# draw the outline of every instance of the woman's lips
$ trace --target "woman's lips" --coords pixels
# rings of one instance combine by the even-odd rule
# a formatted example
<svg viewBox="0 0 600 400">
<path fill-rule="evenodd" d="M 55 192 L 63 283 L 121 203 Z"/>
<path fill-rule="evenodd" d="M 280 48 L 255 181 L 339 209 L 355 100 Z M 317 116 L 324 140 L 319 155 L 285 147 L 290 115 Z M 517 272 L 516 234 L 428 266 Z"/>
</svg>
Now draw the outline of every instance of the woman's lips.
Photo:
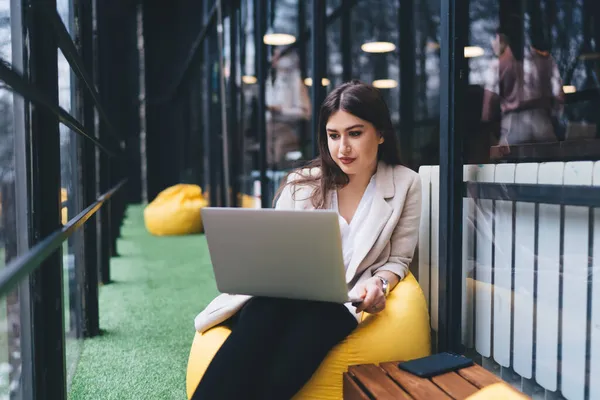
<svg viewBox="0 0 600 400">
<path fill-rule="evenodd" d="M 355 158 L 345 157 L 339 158 L 339 160 L 344 164 L 350 164 L 355 161 Z"/>
</svg>

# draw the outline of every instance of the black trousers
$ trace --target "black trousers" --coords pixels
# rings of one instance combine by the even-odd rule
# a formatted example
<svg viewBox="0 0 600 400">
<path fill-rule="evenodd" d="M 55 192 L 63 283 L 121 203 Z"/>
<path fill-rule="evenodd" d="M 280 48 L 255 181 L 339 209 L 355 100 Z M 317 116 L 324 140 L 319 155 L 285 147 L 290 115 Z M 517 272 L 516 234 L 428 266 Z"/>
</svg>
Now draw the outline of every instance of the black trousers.
<svg viewBox="0 0 600 400">
<path fill-rule="evenodd" d="M 217 353 L 207 369 L 192 398 L 194 400 L 264 399 L 269 400 L 274 399 L 289 400 L 298 392 L 311 377 L 330 350 L 356 328 L 357 321 L 347 308 L 341 304 L 295 300 L 255 297 L 248 301 L 244 307 L 232 318 L 232 332 Z"/>
</svg>

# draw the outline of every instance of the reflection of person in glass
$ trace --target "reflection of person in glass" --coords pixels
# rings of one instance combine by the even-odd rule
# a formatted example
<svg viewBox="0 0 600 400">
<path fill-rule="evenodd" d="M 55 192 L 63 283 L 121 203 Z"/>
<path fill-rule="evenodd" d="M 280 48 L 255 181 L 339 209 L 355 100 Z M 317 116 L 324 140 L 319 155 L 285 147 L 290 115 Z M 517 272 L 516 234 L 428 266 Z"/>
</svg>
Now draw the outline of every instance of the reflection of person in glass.
<svg viewBox="0 0 600 400">
<path fill-rule="evenodd" d="M 272 75 L 267 81 L 266 85 L 267 125 L 267 162 L 269 166 L 282 166 L 286 162 L 288 154 L 300 150 L 298 135 L 301 126 L 300 122 L 311 118 L 311 109 L 308 91 L 302 80 L 299 68 L 298 56 L 295 52 L 289 51 L 282 55 L 279 49 L 277 49 L 272 60 Z"/>
<path fill-rule="evenodd" d="M 556 64 L 549 52 L 549 47 L 542 38 L 531 37 L 531 45 L 526 50 L 522 61 L 517 60 L 512 50 L 508 35 L 499 29 L 491 45 L 499 59 L 492 66 L 491 80 L 485 88 L 499 95 L 502 119 L 501 124 L 500 145 L 509 145 L 540 142 L 557 141 L 554 122 L 562 110 L 563 98 L 562 81 Z"/>
</svg>

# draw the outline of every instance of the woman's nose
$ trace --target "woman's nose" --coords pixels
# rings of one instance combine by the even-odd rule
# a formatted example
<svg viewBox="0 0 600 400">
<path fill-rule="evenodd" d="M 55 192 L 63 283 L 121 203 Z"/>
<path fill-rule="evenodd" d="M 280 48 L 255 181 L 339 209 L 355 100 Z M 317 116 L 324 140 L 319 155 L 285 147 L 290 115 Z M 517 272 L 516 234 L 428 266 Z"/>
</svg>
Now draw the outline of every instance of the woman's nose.
<svg viewBox="0 0 600 400">
<path fill-rule="evenodd" d="M 348 141 L 348 139 L 342 139 L 340 143 L 340 152 L 343 154 L 349 154 L 351 151 L 351 147 Z"/>
</svg>

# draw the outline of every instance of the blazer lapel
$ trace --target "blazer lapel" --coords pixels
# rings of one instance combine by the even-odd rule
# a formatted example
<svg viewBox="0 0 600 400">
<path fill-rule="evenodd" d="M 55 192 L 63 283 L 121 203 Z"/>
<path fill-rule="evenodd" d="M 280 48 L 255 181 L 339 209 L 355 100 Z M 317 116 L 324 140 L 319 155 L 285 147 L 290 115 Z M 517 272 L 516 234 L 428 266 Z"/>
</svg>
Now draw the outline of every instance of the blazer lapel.
<svg viewBox="0 0 600 400">
<path fill-rule="evenodd" d="M 358 268 L 373 246 L 391 215 L 394 209 L 385 200 L 394 196 L 395 191 L 392 168 L 380 162 L 378 168 L 376 178 L 376 190 L 371 207 L 368 213 L 366 222 L 357 234 L 355 242 L 355 248 L 348 268 L 346 272 L 346 281 L 349 282 L 353 279 Z"/>
</svg>

